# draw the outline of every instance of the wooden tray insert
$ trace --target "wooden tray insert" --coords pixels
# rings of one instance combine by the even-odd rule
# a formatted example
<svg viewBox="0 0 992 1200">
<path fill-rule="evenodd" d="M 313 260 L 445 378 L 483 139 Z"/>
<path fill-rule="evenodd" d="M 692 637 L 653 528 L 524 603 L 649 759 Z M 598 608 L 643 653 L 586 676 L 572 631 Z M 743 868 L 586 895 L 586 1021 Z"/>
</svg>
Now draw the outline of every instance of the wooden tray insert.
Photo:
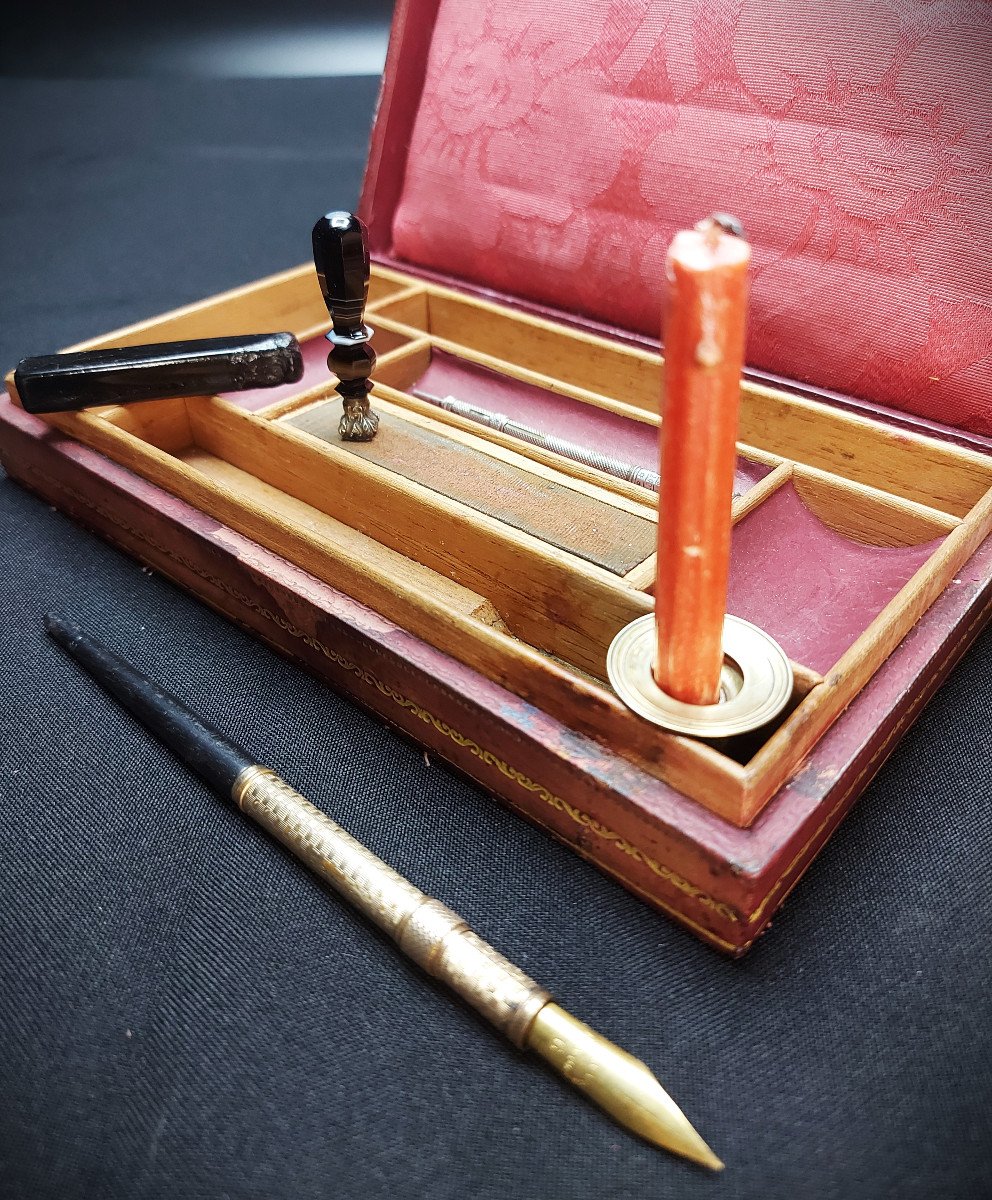
<svg viewBox="0 0 992 1200">
<path fill-rule="evenodd" d="M 718 747 L 660 732 L 625 709 L 605 683 L 605 650 L 620 627 L 652 607 L 655 494 L 441 410 L 416 394 L 442 370 L 475 402 L 480 371 L 535 424 L 542 419 L 542 395 L 571 420 L 620 421 L 631 437 L 655 441 L 661 358 L 386 270 L 376 272 L 369 311 L 380 351 L 375 401 L 384 423 L 382 444 L 362 451 L 333 440 L 338 407 L 324 364 L 326 325 L 310 270 L 303 268 L 86 345 L 288 327 L 304 339 L 307 375 L 284 394 L 162 401 L 51 418 L 52 422 L 275 551 L 502 684 L 581 733 L 602 741 L 737 825 L 748 824 L 992 528 L 992 461 L 964 449 L 915 436 L 772 389 L 748 385 L 742 389 L 740 494 L 736 497 L 730 609 L 770 630 L 794 658 L 794 702 L 776 725 L 749 739 Z M 832 587 L 811 590 L 810 580 L 825 563 Z"/>
<path fill-rule="evenodd" d="M 487 448 L 447 436 L 443 428 L 431 428 L 428 421 L 415 422 L 387 407 L 379 411 L 379 431 L 371 443 L 341 442 L 337 430 L 341 412 L 338 402 L 312 406 L 288 422 L 297 428 L 463 504 L 618 575 L 624 575 L 651 555 L 656 539 L 656 523 L 649 513 L 631 512 L 532 469 L 529 463 L 518 465 L 487 453 Z"/>
</svg>

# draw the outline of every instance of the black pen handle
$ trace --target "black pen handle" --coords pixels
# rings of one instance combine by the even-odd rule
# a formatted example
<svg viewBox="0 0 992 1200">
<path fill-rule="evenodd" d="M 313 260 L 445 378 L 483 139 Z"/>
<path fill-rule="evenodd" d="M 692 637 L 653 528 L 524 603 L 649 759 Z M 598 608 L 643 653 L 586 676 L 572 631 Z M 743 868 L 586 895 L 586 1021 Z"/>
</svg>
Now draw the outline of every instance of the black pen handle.
<svg viewBox="0 0 992 1200">
<path fill-rule="evenodd" d="M 205 395 L 270 387 L 300 380 L 304 366 L 299 345 L 293 334 L 283 332 L 173 342 L 24 358 L 13 373 L 20 404 L 28 413 L 67 412 L 89 407 L 188 395 Z"/>
<path fill-rule="evenodd" d="M 47 631 L 99 684 L 182 761 L 223 795 L 228 796 L 235 781 L 247 767 L 254 765 L 255 760 L 218 730 L 201 719 L 176 697 L 159 686 L 97 640 L 85 634 L 79 626 L 50 612 L 44 619 Z"/>
</svg>

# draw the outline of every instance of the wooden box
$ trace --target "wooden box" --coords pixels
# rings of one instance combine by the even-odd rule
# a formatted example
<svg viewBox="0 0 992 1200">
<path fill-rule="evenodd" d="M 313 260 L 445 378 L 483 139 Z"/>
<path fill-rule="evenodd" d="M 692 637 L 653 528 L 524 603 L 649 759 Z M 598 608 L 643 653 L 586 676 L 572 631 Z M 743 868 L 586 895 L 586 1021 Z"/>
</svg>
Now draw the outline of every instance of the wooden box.
<svg viewBox="0 0 992 1200">
<path fill-rule="evenodd" d="M 327 321 L 309 265 L 98 339 L 81 348 L 278 329 L 294 330 L 304 344 L 305 378 L 276 391 L 157 401 L 38 420 L 8 402 L 0 412 L 0 453 L 8 472 L 407 731 L 699 935 L 733 954 L 746 950 L 930 694 L 989 617 L 992 595 L 992 456 L 983 437 L 751 374 L 743 386 L 729 608 L 777 637 L 793 662 L 793 699 L 780 719 L 756 735 L 712 745 L 662 732 L 627 710 L 606 683 L 605 652 L 617 630 L 652 607 L 656 496 L 650 491 L 438 408 L 428 397 L 455 397 L 648 467 L 655 466 L 662 357 L 650 341 L 584 313 L 552 313 L 539 297 L 494 299 L 485 288 L 397 258 L 390 243 L 413 116 L 410 89 L 429 72 L 435 4 L 400 3 L 363 201 L 375 258 L 368 313 L 379 357 L 374 402 L 383 426 L 371 445 L 343 444 L 335 435 L 340 406 L 325 367 Z"/>
</svg>

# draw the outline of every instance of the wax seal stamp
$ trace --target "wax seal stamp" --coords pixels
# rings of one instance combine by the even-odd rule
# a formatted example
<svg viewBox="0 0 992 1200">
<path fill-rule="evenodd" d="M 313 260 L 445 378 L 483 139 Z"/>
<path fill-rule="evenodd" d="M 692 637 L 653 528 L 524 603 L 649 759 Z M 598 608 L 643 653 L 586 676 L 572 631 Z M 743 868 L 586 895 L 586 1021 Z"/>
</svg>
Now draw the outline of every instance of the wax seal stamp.
<svg viewBox="0 0 992 1200">
<path fill-rule="evenodd" d="M 342 399 L 344 411 L 338 428 L 343 441 L 371 441 L 377 432 L 379 418 L 371 411 L 368 395 L 372 386 L 370 378 L 377 357 L 369 343 L 373 331 L 363 321 L 367 301 L 370 271 L 366 228 L 359 218 L 348 212 L 334 211 L 323 215 L 313 227 L 312 240 L 316 272 L 324 301 L 332 320 L 332 330 L 325 335 L 332 347 L 327 360 L 328 368 L 339 380 L 336 389 Z"/>
</svg>

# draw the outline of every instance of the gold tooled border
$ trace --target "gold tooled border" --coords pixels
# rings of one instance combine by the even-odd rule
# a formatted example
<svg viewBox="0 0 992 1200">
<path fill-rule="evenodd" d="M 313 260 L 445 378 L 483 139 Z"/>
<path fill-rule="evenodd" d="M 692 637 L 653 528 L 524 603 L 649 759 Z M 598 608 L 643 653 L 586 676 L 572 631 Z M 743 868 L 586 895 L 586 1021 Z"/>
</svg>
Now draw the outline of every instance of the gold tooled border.
<svg viewBox="0 0 992 1200">
<path fill-rule="evenodd" d="M 929 701 L 939 685 L 938 679 L 916 697 L 831 809 L 754 911 L 747 917 L 715 898 L 579 808 L 572 805 L 399 692 L 368 671 L 268 609 L 255 603 L 248 595 L 129 524 L 64 483 L 29 465 L 26 473 L 37 476 L 141 542 L 203 579 L 357 677 L 470 753 L 578 824 L 612 845 L 690 899 L 728 921 L 749 926 L 760 920 L 773 902 L 784 899 L 803 875 L 788 877 L 835 818 L 838 810 L 872 772 L 904 729 L 915 719 L 916 712 Z M 750 945 L 753 938 L 743 944 L 727 941 L 646 890 L 614 867 L 605 868 L 628 888 L 658 906 L 709 941 L 729 951 L 738 952 Z M 960 645 L 992 612 L 992 599 L 966 628 L 964 636 L 936 663 L 935 676 L 960 652 Z M 554 830 L 534 814 L 528 814 L 543 828 L 554 834 Z"/>
<path fill-rule="evenodd" d="M 964 653 L 961 646 L 978 627 L 987 621 L 992 613 L 992 598 L 965 629 L 964 634 L 935 664 L 933 682 L 923 689 L 894 724 L 889 733 L 831 809 L 829 814 L 797 853 L 778 881 L 769 891 L 748 919 L 748 923 L 758 921 L 776 899 L 783 900 L 802 877 L 802 873 L 790 881 L 789 876 L 830 823 L 836 818 L 837 811 L 862 783 L 868 781 L 882 765 L 880 760 L 887 756 L 892 744 L 913 721 L 919 709 L 926 705 L 941 684 L 940 673 L 947 664 Z"/>
<path fill-rule="evenodd" d="M 413 714 L 485 764 L 494 767 L 508 779 L 540 797 L 546 804 L 616 848 L 702 907 L 735 924 L 742 923 L 741 914 L 729 905 L 718 900 L 584 811 L 571 804 L 390 686 L 366 669 L 346 658 L 271 610 L 258 604 L 248 595 L 157 540 L 66 484 L 29 465 L 26 470 L 129 535 L 235 599 L 246 607 L 373 687 L 382 695 Z M 740 950 L 739 944 L 724 940 L 707 927 L 695 922 L 681 911 L 670 906 L 614 868 L 608 870 L 629 888 L 657 905 L 704 937 L 729 951 Z M 535 817 L 536 822 L 551 833 L 556 831 Z"/>
</svg>

